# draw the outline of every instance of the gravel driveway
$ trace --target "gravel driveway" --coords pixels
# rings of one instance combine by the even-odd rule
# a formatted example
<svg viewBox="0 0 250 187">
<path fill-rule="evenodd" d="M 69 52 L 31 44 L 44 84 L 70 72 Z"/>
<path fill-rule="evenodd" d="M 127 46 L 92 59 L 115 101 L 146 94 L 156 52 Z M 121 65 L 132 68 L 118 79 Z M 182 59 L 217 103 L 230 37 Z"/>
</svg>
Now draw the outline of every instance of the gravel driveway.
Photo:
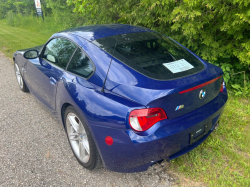
<svg viewBox="0 0 250 187">
<path fill-rule="evenodd" d="M 44 105 L 29 93 L 23 93 L 19 88 L 14 74 L 13 63 L 7 59 L 0 53 L 0 135 L 0 186 L 91 186 L 171 186 L 174 179 L 169 175 L 167 164 L 158 165 L 154 167 L 150 167 L 148 171 L 139 173 L 119 173 L 113 172 L 103 169 L 89 171 L 80 166 L 74 156 L 71 150 L 65 133 L 63 128 L 54 115 L 50 113 Z"/>
</svg>

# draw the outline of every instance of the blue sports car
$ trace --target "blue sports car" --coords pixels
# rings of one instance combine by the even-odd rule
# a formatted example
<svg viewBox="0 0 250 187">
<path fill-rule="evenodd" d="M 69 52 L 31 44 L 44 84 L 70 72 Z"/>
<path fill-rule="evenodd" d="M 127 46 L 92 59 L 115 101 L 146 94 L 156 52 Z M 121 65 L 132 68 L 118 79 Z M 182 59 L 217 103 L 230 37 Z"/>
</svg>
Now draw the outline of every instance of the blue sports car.
<svg viewBox="0 0 250 187">
<path fill-rule="evenodd" d="M 65 128 L 69 143 L 75 156 L 81 165 L 88 169 L 99 168 L 102 164 L 109 170 L 120 172 L 137 172 L 147 170 L 150 165 L 163 159 L 171 160 L 191 150 L 201 144 L 217 126 L 228 97 L 226 88 L 222 78 L 223 72 L 220 68 L 205 61 L 171 38 L 149 29 L 141 27 L 121 24 L 111 24 L 107 25 L 95 25 L 69 29 L 55 34 L 42 46 L 16 51 L 13 56 L 15 73 L 20 89 L 25 92 L 30 92 L 43 103 L 58 114 Z"/>
</svg>

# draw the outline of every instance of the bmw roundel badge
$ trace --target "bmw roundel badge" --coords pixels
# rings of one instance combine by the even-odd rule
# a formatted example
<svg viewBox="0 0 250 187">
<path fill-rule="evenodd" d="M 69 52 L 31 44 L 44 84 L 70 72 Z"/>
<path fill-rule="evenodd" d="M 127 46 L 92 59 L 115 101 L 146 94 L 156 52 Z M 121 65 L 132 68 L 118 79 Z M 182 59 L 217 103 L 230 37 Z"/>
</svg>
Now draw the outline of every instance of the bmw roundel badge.
<svg viewBox="0 0 250 187">
<path fill-rule="evenodd" d="M 206 94 L 206 90 L 201 90 L 199 94 L 199 98 L 202 99 L 204 98 Z"/>
</svg>

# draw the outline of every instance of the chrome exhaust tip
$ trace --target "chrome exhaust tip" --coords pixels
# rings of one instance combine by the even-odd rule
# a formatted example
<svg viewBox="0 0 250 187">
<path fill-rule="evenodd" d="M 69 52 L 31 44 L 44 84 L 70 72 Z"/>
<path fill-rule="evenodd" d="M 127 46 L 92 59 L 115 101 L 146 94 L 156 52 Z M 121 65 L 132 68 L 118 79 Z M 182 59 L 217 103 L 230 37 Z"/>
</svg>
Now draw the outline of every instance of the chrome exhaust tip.
<svg viewBox="0 0 250 187">
<path fill-rule="evenodd" d="M 218 130 L 217 129 L 219 125 L 219 121 L 218 120 L 214 126 L 214 130 Z"/>
</svg>

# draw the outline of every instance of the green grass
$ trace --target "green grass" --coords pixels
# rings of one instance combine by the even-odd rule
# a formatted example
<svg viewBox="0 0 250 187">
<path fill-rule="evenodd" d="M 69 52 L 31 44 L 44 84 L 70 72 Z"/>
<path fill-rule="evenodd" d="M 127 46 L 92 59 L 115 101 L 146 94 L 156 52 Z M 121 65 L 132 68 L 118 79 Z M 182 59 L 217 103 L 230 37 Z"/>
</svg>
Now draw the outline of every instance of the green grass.
<svg viewBox="0 0 250 187">
<path fill-rule="evenodd" d="M 176 159 L 171 162 L 171 168 L 176 171 L 182 173 L 188 177 L 197 181 L 201 181 L 210 184 L 210 186 L 250 186 L 250 100 L 242 99 L 230 96 L 226 107 L 220 121 L 221 122 L 219 128 L 211 134 L 205 142 L 192 151 Z"/>
<path fill-rule="evenodd" d="M 8 25 L 13 26 L 27 30 L 44 35 L 51 36 L 52 34 L 65 29 L 71 27 L 72 24 L 67 23 L 70 21 L 63 19 L 57 19 L 53 17 L 49 16 L 45 17 L 44 21 L 40 16 L 39 18 L 32 16 L 24 16 L 20 14 L 16 14 L 12 13 L 13 15 L 10 16 L 8 15 L 5 21 L 6 23 L 7 21 Z"/>
<path fill-rule="evenodd" d="M 6 56 L 11 58 L 14 52 L 19 49 L 23 49 L 32 47 L 43 44 L 48 40 L 50 36 L 56 32 L 57 32 L 66 28 L 67 28 L 65 25 L 59 24 L 54 23 L 53 19 L 48 17 L 47 16 L 44 22 L 43 22 L 41 18 L 39 20 L 35 17 L 24 17 L 19 19 L 18 23 L 15 18 L 15 20 L 13 20 L 13 25 L 15 25 L 15 27 L 8 25 L 6 20 L 2 19 L 0 21 L 0 51 L 2 51 Z"/>
<path fill-rule="evenodd" d="M 250 186 L 250 99 L 241 99 L 236 97 L 230 96 L 226 107 L 221 119 L 221 123 L 217 131 L 213 132 L 205 142 L 192 151 L 172 161 L 170 165 L 172 169 L 178 173 L 183 174 L 187 177 L 197 181 L 207 183 L 211 186 Z M 40 45 L 46 42 L 52 34 L 67 27 L 63 25 L 54 24 L 52 19 L 45 19 L 45 23 L 31 17 L 21 21 L 13 24 L 19 27 L 12 27 L 7 25 L 5 20 L 0 20 L 0 49 L 6 56 L 11 57 L 14 52 L 19 49 Z M 24 24 L 28 21 L 27 25 Z"/>
<path fill-rule="evenodd" d="M 16 50 L 21 49 L 27 48 L 35 46 L 40 45 L 46 42 L 49 37 L 48 35 L 44 35 L 30 31 L 20 28 L 19 28 L 8 26 L 5 20 L 0 20 L 0 51 L 1 51 L 8 57 L 12 57 L 13 54 Z"/>
</svg>

